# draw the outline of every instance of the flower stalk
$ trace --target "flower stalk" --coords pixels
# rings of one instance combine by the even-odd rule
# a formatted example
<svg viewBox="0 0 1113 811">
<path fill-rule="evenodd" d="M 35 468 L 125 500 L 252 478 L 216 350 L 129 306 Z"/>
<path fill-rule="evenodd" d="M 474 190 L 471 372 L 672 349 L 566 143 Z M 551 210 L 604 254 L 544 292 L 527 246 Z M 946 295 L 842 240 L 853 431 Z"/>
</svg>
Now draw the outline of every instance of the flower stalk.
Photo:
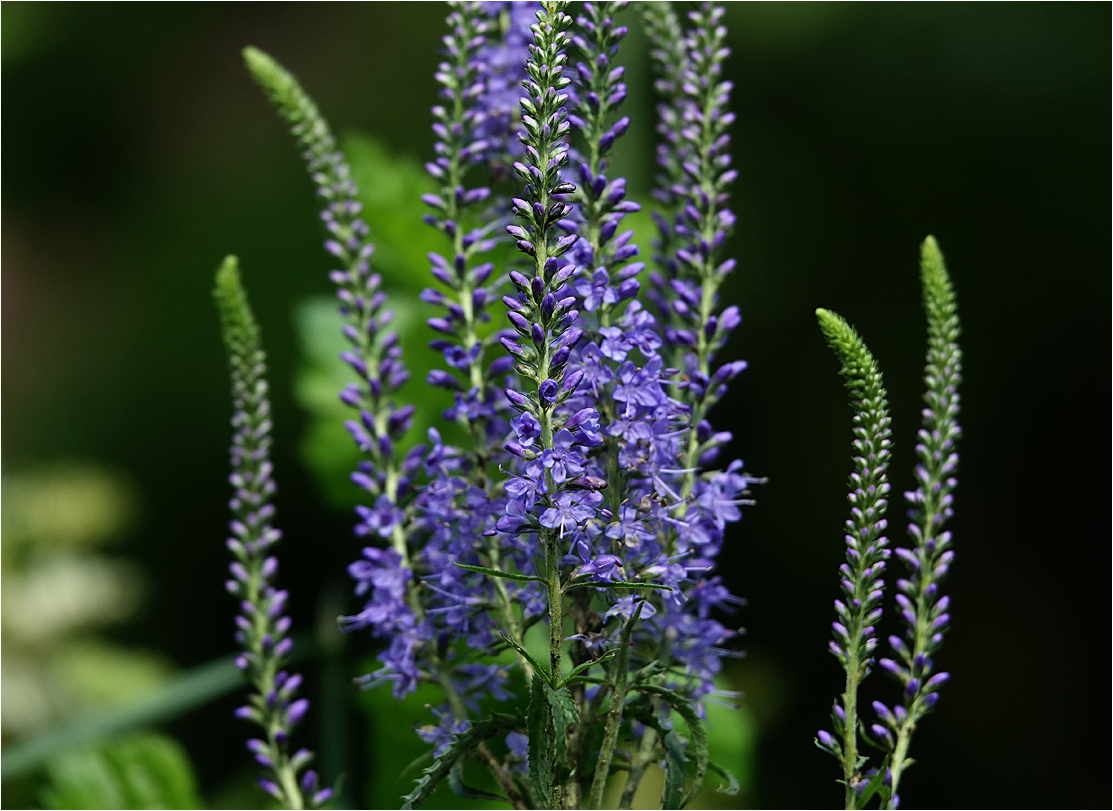
<svg viewBox="0 0 1113 811">
<path fill-rule="evenodd" d="M 288 594 L 274 586 L 279 560 L 270 552 L 282 535 L 273 525 L 274 508 L 271 502 L 275 489 L 269 457 L 271 423 L 264 354 L 257 325 L 240 278 L 237 258 L 229 255 L 217 271 L 214 295 L 219 311 L 231 374 L 235 413 L 231 422 L 235 430 L 231 450 L 233 497 L 229 503 L 233 516 L 226 545 L 236 560 L 229 566 L 232 576 L 225 585 L 228 591 L 241 600 L 235 640 L 245 649 L 236 659 L 237 666 L 247 674 L 253 688 L 248 704 L 236 710 L 236 717 L 252 721 L 261 728 L 264 737 L 250 739 L 246 745 L 268 775 L 259 779 L 259 785 L 287 809 L 318 808 L 332 796 L 332 789 L 319 787 L 316 772 L 304 769 L 314 757 L 307 748 L 289 753 L 289 734 L 308 712 L 309 700 L 295 697 L 303 677 L 283 670 L 294 644 L 288 635 L 292 620 L 283 613 Z"/>
<path fill-rule="evenodd" d="M 856 331 L 839 315 L 819 308 L 816 312 L 821 330 L 840 362 L 854 411 L 854 471 L 850 476 L 851 491 L 847 496 L 851 514 L 845 525 L 846 561 L 840 568 L 840 586 L 845 599 L 834 601 L 838 619 L 831 625 L 835 635 L 829 647 L 846 672 L 845 690 L 831 712 L 836 736 L 820 730 L 816 743 L 841 761 L 845 786 L 845 808 L 857 808 L 863 761 L 858 752 L 858 687 L 870 671 L 876 646 L 875 626 L 882 613 L 880 602 L 884 592 L 882 575 L 889 552 L 885 535 L 888 483 L 887 473 L 891 443 L 887 395 L 876 361 Z"/>
</svg>

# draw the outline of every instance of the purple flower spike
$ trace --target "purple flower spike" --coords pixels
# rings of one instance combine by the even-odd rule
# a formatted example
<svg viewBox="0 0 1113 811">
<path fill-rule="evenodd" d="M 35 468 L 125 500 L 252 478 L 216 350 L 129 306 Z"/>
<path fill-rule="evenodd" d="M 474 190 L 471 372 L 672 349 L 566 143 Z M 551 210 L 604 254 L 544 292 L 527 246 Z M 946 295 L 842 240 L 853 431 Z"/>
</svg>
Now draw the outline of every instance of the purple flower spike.
<svg viewBox="0 0 1113 811">
<path fill-rule="evenodd" d="M 856 331 L 837 314 L 821 309 L 816 312 L 820 327 L 828 343 L 842 364 L 841 373 L 846 380 L 854 410 L 854 470 L 850 476 L 851 491 L 847 496 L 851 515 L 845 524 L 846 562 L 840 568 L 843 599 L 835 601 L 838 626 L 831 649 L 846 673 L 846 688 L 841 697 L 842 709 L 836 731 L 842 738 L 842 750 L 838 753 L 847 787 L 847 804 L 852 802 L 852 787 L 859 772 L 857 692 L 859 684 L 870 672 L 876 647 L 875 626 L 881 615 L 880 601 L 884 593 L 881 577 L 889 552 L 885 535 L 888 484 L 887 473 L 891 443 L 887 395 L 877 363 Z M 874 736 L 882 741 L 892 741 L 884 727 L 873 725 Z M 879 663 L 887 669 L 886 660 Z"/>
<path fill-rule="evenodd" d="M 235 661 L 253 685 L 248 704 L 235 710 L 235 717 L 257 723 L 269 737 L 247 741 L 255 760 L 269 775 L 259 781 L 262 788 L 289 807 L 300 807 L 305 803 L 283 776 L 296 775 L 298 767 L 292 762 L 283 738 L 278 735 L 296 706 L 309 704 L 302 699 L 289 703 L 300 676 L 287 677 L 281 668 L 293 645 L 287 634 L 292 622 L 282 614 L 287 594 L 274 588 L 279 566 L 277 558 L 267 552 L 278 532 L 272 525 L 274 510 L 270 502 L 275 490 L 269 454 L 271 425 L 265 359 L 256 322 L 243 289 L 235 256 L 227 258 L 217 274 L 215 296 L 220 312 L 231 372 L 234 407 L 230 481 L 235 489 L 230 526 L 240 540 L 226 545 L 236 559 L 230 566 L 238 584 L 235 593 L 240 599 L 241 615 L 236 618 L 236 640 L 245 648 Z M 287 686 L 279 696 L 280 675 Z"/>
<path fill-rule="evenodd" d="M 897 580 L 905 630 L 904 639 L 895 638 L 890 642 L 900 664 L 890 670 L 903 687 L 903 707 L 897 708 L 902 721 L 896 731 L 904 746 L 898 747 L 892 763 L 894 795 L 906 762 L 907 745 L 920 719 L 935 707 L 939 696 L 937 690 L 950 678 L 947 672 L 934 673 L 934 660 L 949 623 L 949 599 L 938 590 L 954 556 L 951 532 L 943 529 L 944 524 L 953 514 L 953 500 L 958 462 L 956 447 L 962 430 L 957 422 L 960 406 L 958 387 L 961 381 L 962 355 L 957 340 L 960 329 L 955 295 L 939 246 L 929 235 L 921 247 L 921 280 L 928 325 L 928 347 L 924 379 L 927 386 L 922 426 L 915 449 L 918 460 L 914 473 L 918 487 L 904 496 L 910 505 L 908 533 L 913 543 L 910 547 L 896 550 L 907 568 L 907 577 Z"/>
</svg>

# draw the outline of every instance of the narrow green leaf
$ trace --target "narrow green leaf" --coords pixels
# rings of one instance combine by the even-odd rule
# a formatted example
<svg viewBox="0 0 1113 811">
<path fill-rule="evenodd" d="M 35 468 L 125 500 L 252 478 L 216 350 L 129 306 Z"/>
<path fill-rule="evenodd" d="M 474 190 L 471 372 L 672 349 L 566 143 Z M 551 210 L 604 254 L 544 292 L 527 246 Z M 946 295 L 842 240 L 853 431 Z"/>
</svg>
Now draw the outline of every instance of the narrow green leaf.
<svg viewBox="0 0 1113 811">
<path fill-rule="evenodd" d="M 717 788 L 717 792 L 731 796 L 736 796 L 740 790 L 740 785 L 738 779 L 728 770 L 713 761 L 709 760 L 708 765 L 710 770 L 715 772 L 728 781 L 726 786 L 721 785 Z"/>
<path fill-rule="evenodd" d="M 459 568 L 495 577 L 512 580 L 520 582 L 546 582 L 541 577 L 503 571 L 486 567 L 462 564 L 452 560 L 453 565 Z"/>
<path fill-rule="evenodd" d="M 231 656 L 201 665 L 173 679 L 155 693 L 132 704 L 80 716 L 73 721 L 49 730 L 17 746 L 5 748 L 0 765 L 0 776 L 6 781 L 27 773 L 55 755 L 101 739 L 115 737 L 133 729 L 159 723 L 178 716 L 243 686 L 245 677 L 234 664 Z M 312 647 L 310 642 L 299 637 L 295 645 L 295 658 L 299 658 Z"/>
<path fill-rule="evenodd" d="M 563 686 L 568 686 L 581 683 L 603 685 L 613 689 L 613 683 L 604 678 L 580 675 L 564 681 Z"/>
<path fill-rule="evenodd" d="M 45 808 L 112 808 L 133 809 L 154 808 L 177 809 L 198 808 L 200 802 L 196 777 L 187 754 L 175 740 L 156 733 L 140 733 L 122 739 L 103 743 L 99 746 L 64 753 L 47 764 L 48 782 L 40 794 L 40 801 Z"/>
<path fill-rule="evenodd" d="M 685 796 L 681 807 L 686 806 L 700 790 L 709 765 L 709 753 L 706 729 L 691 703 L 683 696 L 673 691 L 650 684 L 641 683 L 633 685 L 630 689 L 657 696 L 662 699 L 683 718 L 689 727 L 693 752 L 695 756 L 695 772 L 693 776 L 693 784 Z"/>
<path fill-rule="evenodd" d="M 547 685 L 539 674 L 535 674 L 532 682 L 527 717 L 529 776 L 536 797 L 540 800 L 542 805 L 548 805 L 547 800 L 550 796 L 550 789 L 552 782 L 552 768 L 549 759 L 549 747 L 547 731 L 550 708 L 545 692 Z"/>
<path fill-rule="evenodd" d="M 532 665 L 536 673 L 540 675 L 546 685 L 551 684 L 551 677 L 547 670 L 531 655 L 529 651 L 519 644 L 509 635 L 503 634 L 503 639 Z"/>
<path fill-rule="evenodd" d="M 890 756 L 886 755 L 881 764 L 876 774 L 870 779 L 865 788 L 859 796 L 857 803 L 859 807 L 864 808 L 875 793 L 882 792 L 881 801 L 881 808 L 886 806 L 888 799 L 884 781 L 890 760 Z"/>
<path fill-rule="evenodd" d="M 409 774 L 426 762 L 432 760 L 432 750 L 426 750 L 403 768 L 395 780 L 401 781 Z"/>
<path fill-rule="evenodd" d="M 618 655 L 618 649 L 613 649 L 608 651 L 591 661 L 582 664 L 574 668 L 561 682 L 560 687 L 566 686 L 577 681 L 584 680 L 578 678 L 592 667 L 607 661 Z M 605 683 L 605 680 L 594 680 L 601 682 Z"/>
<path fill-rule="evenodd" d="M 433 761 L 417 781 L 414 790 L 404 797 L 403 809 L 418 809 L 428 798 L 444 778 L 449 775 L 454 765 L 462 758 L 470 754 L 476 745 L 482 741 L 521 727 L 523 720 L 520 716 L 500 713 L 494 713 L 491 718 L 476 721 L 465 731 L 455 736 L 449 748 Z"/>
<path fill-rule="evenodd" d="M 632 589 L 648 589 L 673 591 L 672 587 L 660 584 L 646 583 L 631 581 L 601 582 L 599 581 L 574 581 L 565 587 L 564 592 L 576 588 L 585 588 L 589 587 L 625 590 Z"/>
<path fill-rule="evenodd" d="M 662 739 L 665 752 L 665 786 L 661 800 L 661 809 L 681 809 L 684 804 L 685 771 L 684 767 L 685 757 L 683 748 L 677 735 L 674 731 L 668 731 Z"/>
</svg>

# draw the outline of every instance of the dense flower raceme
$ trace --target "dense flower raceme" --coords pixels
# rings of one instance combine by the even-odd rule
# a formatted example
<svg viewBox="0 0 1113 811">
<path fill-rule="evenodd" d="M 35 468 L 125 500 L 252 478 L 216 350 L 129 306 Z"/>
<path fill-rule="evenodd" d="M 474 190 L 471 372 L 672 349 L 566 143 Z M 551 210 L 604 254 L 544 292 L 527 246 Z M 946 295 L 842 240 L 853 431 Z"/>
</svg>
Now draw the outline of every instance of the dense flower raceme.
<svg viewBox="0 0 1113 811">
<path fill-rule="evenodd" d="M 235 257 L 228 257 L 217 273 L 215 295 L 221 317 L 225 344 L 229 355 L 235 411 L 232 421 L 235 430 L 231 448 L 233 497 L 229 503 L 233 516 L 227 546 L 236 560 L 230 566 L 232 577 L 226 584 L 229 592 L 241 600 L 236 639 L 245 651 L 236 658 L 236 665 L 248 675 L 254 689 L 249 704 L 237 709 L 236 716 L 254 722 L 261 728 L 263 737 L 248 740 L 248 748 L 268 775 L 258 780 L 262 788 L 289 808 L 317 807 L 327 801 L 333 791 L 319 788 L 316 772 L 305 769 L 314 756 L 305 748 L 289 754 L 289 734 L 309 709 L 308 699 L 296 697 L 302 676 L 282 670 L 294 644 L 287 634 L 292 620 L 283 613 L 288 594 L 274 586 L 279 564 L 271 549 L 282 535 L 273 525 L 274 508 L 270 501 L 275 489 L 269 455 L 271 422 L 265 371 L 265 357 L 260 345 L 259 332 L 242 286 Z"/>
<path fill-rule="evenodd" d="M 732 83 L 722 80 L 722 66 L 730 51 L 725 47 L 726 29 L 721 23 L 723 7 L 706 4 L 689 14 L 691 25 L 680 48 L 666 38 L 675 36 L 677 23 L 666 7 L 648 12 L 654 59 L 662 76 L 657 85 L 665 100 L 658 108 L 658 130 L 664 139 L 658 151 L 659 179 L 658 197 L 674 215 L 673 221 L 658 213 L 658 271 L 651 275 L 650 298 L 663 322 L 664 333 L 672 349 L 670 357 L 684 372 L 684 400 L 692 405 L 696 425 L 724 391 L 726 383 L 745 368 L 743 361 L 726 364 L 712 372 L 713 358 L 742 319 L 735 305 L 719 311 L 719 286 L 736 265 L 733 259 L 722 259 L 722 250 L 736 219 L 727 206 L 729 187 L 738 175 L 731 165 L 729 128 L 735 117 L 728 107 Z M 693 437 L 689 444 L 689 463 L 698 462 L 699 449 Z"/>
<path fill-rule="evenodd" d="M 642 10 L 658 80 L 655 269 L 647 274 L 625 216 L 640 209 L 608 162 L 631 122 L 621 113 L 627 90 L 617 52 L 628 31 L 618 20 L 626 1 L 586 2 L 574 21 L 562 0 L 538 3 L 452 2 L 438 70 L 439 100 L 432 110 L 436 154 L 425 167 L 437 184 L 425 220 L 445 240 L 430 256 L 433 283 L 421 297 L 438 311 L 427 322 L 444 363 L 424 381 L 452 397 L 443 415 L 457 448 L 431 428 L 425 445 L 400 454 L 415 408 L 393 404 L 407 378 L 351 174 L 326 123 L 292 76 L 255 48 L 245 60 L 297 135 L 319 195 L 348 348 L 340 357 L 357 377 L 339 395 L 357 414 L 345 424 L 364 456 L 351 480 L 367 493 L 355 532 L 371 541 L 349 570 L 364 607 L 342 621 L 347 630 L 366 629 L 385 642 L 379 669 L 359 680 L 365 687 L 389 682 L 398 698 L 431 681 L 445 696 L 418 732 L 435 756 L 404 805 L 419 806 L 445 776 L 460 790 L 462 760 L 478 757 L 514 807 L 600 807 L 613 766 L 627 774 L 620 807 L 629 807 L 648 764 L 666 757 L 664 807 L 683 807 L 697 792 L 710 765 L 700 710 L 737 632 L 721 622 L 740 603 L 715 572 L 728 525 L 739 520 L 752 483 L 740 460 L 718 461 L 732 435 L 714 429 L 708 415 L 746 363 L 716 358 L 742 320 L 737 306 L 722 307 L 720 288 L 736 262 L 723 254 L 736 220 L 729 207 L 731 123 L 722 7 L 704 3 L 682 20 L 667 1 Z M 909 572 L 895 583 L 905 635 L 889 637 L 894 657 L 874 660 L 887 560 L 889 417 L 880 371 L 855 330 L 833 313 L 816 311 L 853 395 L 856 453 L 831 649 L 845 670 L 846 687 L 816 743 L 841 761 L 847 808 L 863 806 L 875 793 L 892 809 L 916 724 L 934 707 L 947 676 L 933 662 L 951 618 L 939 585 L 954 559 L 946 523 L 953 511 L 961 361 L 955 300 L 937 244 L 927 238 L 920 266 L 929 325 L 928 387 L 910 510 L 912 546 L 896 550 Z M 267 737 L 248 744 L 269 775 L 261 785 L 289 807 L 324 802 L 304 750 L 287 755 L 288 733 L 309 705 L 294 696 L 301 679 L 278 670 L 290 647 L 283 592 L 275 590 L 267 410 L 258 337 L 233 265 L 218 287 L 233 366 L 237 403 L 230 590 L 243 599 L 238 639 L 257 692 L 239 714 L 262 725 Z M 900 705 L 872 702 L 878 723 L 860 721 L 858 687 L 876 663 L 902 685 Z M 877 769 L 859 755 L 859 729 L 888 754 Z M 548 619 L 549 657 L 535 657 L 528 629 Z M 519 251 L 497 268 L 495 247 L 508 236 Z M 508 755 L 497 756 L 486 741 L 503 735 Z M 677 714 L 691 733 L 685 742 L 671 728 Z"/>
<path fill-rule="evenodd" d="M 385 397 L 405 378 L 394 338 L 380 335 L 387 319 L 368 264 L 372 252 L 347 171 L 318 112 L 286 73 L 262 80 L 301 138 L 327 208 L 323 218 L 334 235 L 327 246 L 346 266 L 334 273 L 354 350 L 344 358 L 361 378 L 341 395 L 361 413 L 348 427 L 369 457 L 353 478 L 374 496 L 357 531 L 390 540 L 387 547 L 369 546 L 350 570 L 367 605 L 346 625 L 369 628 L 389 641 L 381 669 L 366 682 L 391 681 L 398 696 L 430 677 L 446 689 L 448 703 L 434 711 L 440 722 L 419 732 L 440 751 L 468 727 L 467 714 L 481 697 L 507 698 L 505 668 L 460 662 L 451 640 L 462 640 L 474 653 L 496 652 L 505 634 L 520 645 L 523 626 L 549 611 L 555 651 L 562 646 L 561 598 L 547 599 L 555 584 L 598 584 L 598 589 L 580 589 L 571 604 L 573 664 L 584 664 L 616 645 L 622 625 L 637 612 L 636 647 L 658 651 L 667 683 L 696 699 L 708 693 L 731 632 L 714 615 L 739 603 L 713 573 L 727 524 L 738 520 L 749 479 L 736 461 L 719 471 L 697 472 L 730 437 L 693 418 L 692 392 L 720 391 L 729 374 L 710 380 L 670 368 L 665 356 L 682 358 L 691 347 L 662 335 L 658 320 L 636 300 L 643 263 L 621 219 L 639 206 L 626 198 L 625 179 L 608 176 L 607 157 L 630 123 L 618 113 L 627 92 L 614 58 L 627 29 L 613 22 L 626 3 L 586 4 L 576 25 L 558 9 L 546 9 L 532 29 L 517 148 L 502 147 L 492 133 L 491 90 L 516 57 L 515 21 L 526 4 L 454 4 L 437 76 L 441 99 L 433 110 L 437 157 L 426 167 L 442 188 L 427 198 L 429 223 L 445 235 L 447 251 L 430 256 L 437 285 L 422 297 L 444 311 L 429 321 L 447 368 L 431 372 L 428 382 L 453 392 L 454 404 L 444 415 L 469 435 L 467 448 L 450 448 L 432 431 L 429 445 L 396 462 L 392 448 L 408 426 L 409 410 L 390 407 Z M 526 184 L 511 206 L 519 222 L 506 228 L 534 269 L 511 265 L 507 276 L 497 276 L 485 256 L 505 219 L 492 210 L 490 186 L 470 180 L 493 160 L 513 160 L 512 169 Z M 710 336 L 692 367 L 705 366 L 735 321 L 709 311 L 701 328 Z M 487 308 L 507 278 L 517 295 L 504 297 L 512 331 L 489 333 Z M 669 587 L 649 600 L 604 587 L 625 580 Z M 511 571 L 544 583 L 490 579 L 469 566 Z M 564 76 L 568 45 L 575 45 L 574 83 Z M 607 604 L 599 615 L 588 608 L 593 592 Z M 494 464 L 508 472 L 505 482 L 488 478 Z M 510 354 L 491 358 L 489 350 L 501 344 Z M 704 48 L 702 34 L 693 33 L 689 45 Z"/>
<path fill-rule="evenodd" d="M 938 589 L 952 562 L 951 533 L 941 528 L 953 512 L 953 492 L 956 485 L 959 396 L 957 388 L 961 378 L 961 353 L 957 341 L 959 326 L 955 296 L 938 245 L 930 235 L 921 246 L 921 278 L 929 338 L 925 375 L 927 404 L 917 446 L 916 490 L 907 493 L 912 548 L 898 548 L 895 553 L 906 563 L 910 576 L 898 579 L 895 599 L 905 628 L 904 637 L 888 637 L 897 660 L 882 657 L 875 662 L 897 680 L 902 689 L 902 703 L 892 707 L 878 700 L 871 703 L 878 720 L 867 728 L 869 740 L 888 754 L 879 768 L 864 769 L 868 759 L 859 756 L 858 741 L 859 718 L 858 685 L 872 669 L 877 642 L 874 628 L 880 618 L 884 584 L 881 578 L 889 553 L 884 535 L 889 451 L 889 419 L 885 392 L 876 362 L 856 332 L 840 316 L 818 309 L 821 328 L 841 361 L 855 410 L 855 471 L 851 476 L 851 517 L 846 526 L 847 562 L 841 566 L 841 586 L 846 599 L 834 601 L 838 618 L 830 648 L 846 671 L 846 690 L 831 711 L 834 733 L 819 730 L 815 743 L 841 761 L 847 808 L 863 807 L 874 793 L 880 794 L 882 808 L 898 808 L 900 776 L 909 763 L 908 750 L 916 725 L 938 702 L 938 689 L 950 678 L 947 672 L 935 672 L 934 658 L 949 623 L 948 600 Z"/>
<path fill-rule="evenodd" d="M 934 658 L 949 624 L 949 598 L 939 593 L 939 583 L 947 574 L 954 556 L 951 532 L 941 528 L 952 515 L 958 456 L 955 449 L 962 430 L 957 422 L 959 407 L 958 385 L 961 381 L 961 351 L 957 343 L 959 328 L 955 295 L 936 240 L 929 236 L 921 248 L 921 278 L 929 341 L 924 381 L 927 385 L 923 423 L 915 450 L 918 460 L 915 470 L 916 490 L 903 494 L 910 505 L 908 531 L 914 546 L 894 550 L 907 566 L 908 577 L 898 579 L 896 600 L 905 629 L 904 637 L 889 636 L 889 643 L 897 660 L 882 657 L 877 663 L 897 680 L 902 689 L 902 703 L 891 708 L 879 701 L 872 702 L 879 721 L 869 728 L 875 740 L 890 753 L 891 808 L 899 805 L 899 783 L 913 731 L 921 718 L 937 704 L 938 690 L 949 678 L 948 672 L 935 672 Z"/>
<path fill-rule="evenodd" d="M 410 376 L 402 362 L 398 334 L 387 330 L 394 313 L 384 307 L 387 297 L 380 289 L 381 277 L 369 265 L 374 250 L 348 166 L 338 148 L 327 123 L 294 78 L 264 53 L 250 48 L 244 52 L 248 68 L 271 97 L 303 147 L 309 172 L 326 207 L 320 213 L 329 235 L 324 247 L 342 266 L 329 274 L 336 287 L 349 348 L 339 356 L 358 377 L 340 393 L 340 399 L 356 411 L 359 419 L 349 420 L 345 426 L 365 456 L 352 476 L 353 482 L 369 494 L 370 505 L 358 507 L 357 535 L 390 540 L 389 550 L 369 547 L 351 572 L 359 581 L 359 594 L 369 593 L 370 599 L 360 613 L 345 620 L 348 628 L 371 627 L 375 633 L 391 641 L 380 657 L 384 666 L 377 676 L 394 684 L 395 693 L 400 696 L 413 689 L 421 675 L 416 660 L 418 650 L 428 640 L 413 600 L 407 599 L 413 590 L 407 540 L 414 495 L 413 477 L 421 472 L 423 448 L 417 447 L 400 460 L 395 448 L 411 425 L 414 406 L 395 407 L 390 397 Z"/>
<path fill-rule="evenodd" d="M 871 670 L 876 644 L 876 623 L 881 618 L 884 581 L 881 577 L 890 554 L 885 534 L 888 484 L 887 473 L 891 443 L 887 396 L 876 361 L 855 330 L 839 316 L 822 309 L 816 311 L 820 326 L 831 348 L 842 363 L 841 374 L 845 377 L 854 410 L 854 472 L 850 475 L 851 492 L 847 495 L 851 514 L 845 525 L 846 561 L 840 568 L 840 586 L 845 599 L 834 601 L 838 618 L 832 625 L 834 638 L 828 646 L 846 672 L 846 689 L 831 711 L 836 736 L 821 730 L 817 741 L 842 762 L 848 807 L 852 806 L 859 783 L 858 721 L 858 686 Z"/>
</svg>

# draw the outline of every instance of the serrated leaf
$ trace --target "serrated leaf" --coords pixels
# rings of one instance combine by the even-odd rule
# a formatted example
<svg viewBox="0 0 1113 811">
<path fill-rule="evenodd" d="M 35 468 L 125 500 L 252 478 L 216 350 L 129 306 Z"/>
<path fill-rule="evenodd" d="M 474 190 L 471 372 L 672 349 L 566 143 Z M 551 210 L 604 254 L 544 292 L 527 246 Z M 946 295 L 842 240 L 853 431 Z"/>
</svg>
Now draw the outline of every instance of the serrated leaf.
<svg viewBox="0 0 1113 811">
<path fill-rule="evenodd" d="M 695 760 L 695 769 L 692 786 L 684 797 L 681 807 L 686 806 L 700 790 L 709 765 L 709 753 L 707 733 L 702 721 L 688 700 L 676 692 L 650 684 L 641 683 L 633 685 L 631 689 L 655 695 L 663 700 L 685 720 L 691 733 L 691 744 Z"/>
<path fill-rule="evenodd" d="M 684 799 L 685 771 L 684 767 L 685 757 L 683 748 L 678 737 L 674 731 L 668 731 L 662 739 L 665 752 L 665 786 L 661 800 L 661 809 L 679 809 L 683 807 Z"/>
<path fill-rule="evenodd" d="M 593 666 L 605 662 L 618 655 L 618 649 L 613 649 L 604 653 L 594 660 L 584 663 L 574 668 L 561 682 L 562 687 L 575 682 L 573 680 L 588 670 Z"/>
<path fill-rule="evenodd" d="M 736 796 L 740 790 L 740 785 L 738 779 L 728 770 L 714 762 L 709 760 L 708 765 L 710 770 L 714 771 L 728 781 L 726 786 L 721 785 L 717 788 L 717 792 L 731 796 Z"/>
<path fill-rule="evenodd" d="M 578 721 L 579 715 L 574 699 L 567 687 L 563 687 L 558 690 L 553 690 L 546 685 L 546 698 L 551 709 L 552 727 L 552 737 L 550 741 L 552 748 L 552 763 L 554 776 L 558 782 L 562 782 L 568 777 L 568 770 L 565 760 L 566 732 L 568 727 Z"/>
<path fill-rule="evenodd" d="M 462 757 L 466 756 L 479 742 L 520 727 L 522 723 L 521 716 L 499 713 L 494 713 L 491 718 L 476 721 L 465 731 L 456 735 L 448 749 L 435 759 L 416 782 L 414 790 L 403 798 L 403 809 L 419 808 Z"/>
<path fill-rule="evenodd" d="M 527 715 L 528 756 L 529 776 L 534 792 L 543 805 L 548 805 L 552 780 L 552 768 L 549 758 L 549 749 L 547 729 L 550 711 L 548 701 L 544 691 L 547 686 L 539 674 L 535 674 L 532 682 Z"/>
<path fill-rule="evenodd" d="M 464 564 L 452 561 L 453 565 L 459 568 L 483 574 L 490 576 L 522 582 L 546 582 L 541 577 L 509 572 L 486 567 Z"/>
<path fill-rule="evenodd" d="M 566 591 L 577 588 L 583 588 L 587 587 L 617 589 L 621 590 L 634 589 L 643 589 L 662 590 L 673 591 L 672 587 L 660 584 L 636 582 L 637 581 L 619 581 L 611 582 L 589 581 L 574 581 L 567 586 L 564 590 Z"/>
</svg>

